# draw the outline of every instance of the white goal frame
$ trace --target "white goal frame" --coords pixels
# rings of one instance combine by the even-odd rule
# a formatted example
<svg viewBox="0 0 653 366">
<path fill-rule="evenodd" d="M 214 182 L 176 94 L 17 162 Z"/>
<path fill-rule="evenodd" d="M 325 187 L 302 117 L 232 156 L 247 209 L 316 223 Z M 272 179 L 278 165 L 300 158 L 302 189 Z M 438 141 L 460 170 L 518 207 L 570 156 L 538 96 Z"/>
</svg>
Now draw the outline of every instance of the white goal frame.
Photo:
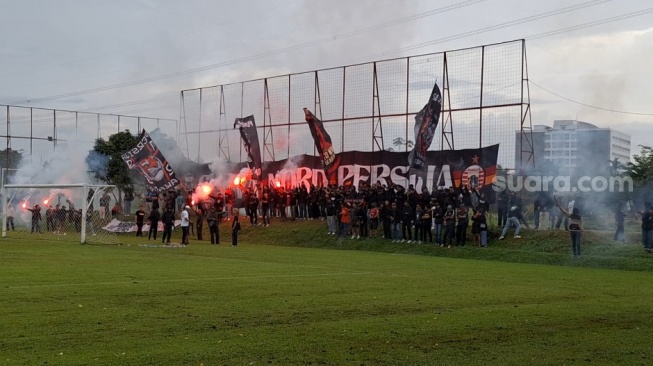
<svg viewBox="0 0 653 366">
<path fill-rule="evenodd" d="M 82 200 L 86 199 L 86 202 L 82 206 L 82 214 L 80 240 L 81 245 L 86 243 L 86 220 L 88 209 L 98 195 L 103 193 L 108 189 L 116 189 L 116 185 L 100 185 L 78 184 L 2 184 L 1 192 L 2 196 L 2 238 L 7 238 L 7 205 L 9 201 L 9 197 L 7 195 L 7 189 L 55 189 L 78 188 L 83 188 L 83 193 Z M 94 189 L 94 193 L 90 200 L 87 198 L 90 189 Z"/>
</svg>

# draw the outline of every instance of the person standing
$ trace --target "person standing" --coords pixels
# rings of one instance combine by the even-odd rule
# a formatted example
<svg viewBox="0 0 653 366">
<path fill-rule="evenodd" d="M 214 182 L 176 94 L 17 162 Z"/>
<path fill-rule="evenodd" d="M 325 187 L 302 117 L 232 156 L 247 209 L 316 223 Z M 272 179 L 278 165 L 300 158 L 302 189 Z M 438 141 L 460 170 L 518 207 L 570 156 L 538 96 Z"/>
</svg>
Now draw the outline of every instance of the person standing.
<svg viewBox="0 0 653 366">
<path fill-rule="evenodd" d="M 625 215 L 623 207 L 621 203 L 619 203 L 615 212 L 615 221 L 617 226 L 616 231 L 614 236 L 614 240 L 624 244 L 626 241 L 624 223 L 625 219 Z"/>
<path fill-rule="evenodd" d="M 448 205 L 443 217 L 444 223 L 444 228 L 443 241 L 441 245 L 447 244 L 447 248 L 451 248 L 451 244 L 455 235 L 456 214 L 451 205 Z"/>
<path fill-rule="evenodd" d="M 251 188 L 250 191 L 249 197 L 247 203 L 247 213 L 250 219 L 250 222 L 251 226 L 257 226 L 258 224 L 258 214 L 257 212 L 259 204 L 259 200 L 254 192 Z"/>
<path fill-rule="evenodd" d="M 568 224 L 568 231 L 569 231 L 572 244 L 572 250 L 574 258 L 580 258 L 581 254 L 581 234 L 583 230 L 582 219 L 578 208 L 574 208 L 571 214 L 561 206 L 557 202 L 557 205 L 561 212 L 565 217 L 569 219 Z M 649 210 L 650 214 L 650 221 L 653 229 L 653 208 Z"/>
<path fill-rule="evenodd" d="M 143 224 L 144 226 L 145 214 L 145 210 L 144 212 L 143 207 L 142 204 L 136 212 L 135 216 L 135 220 L 137 228 L 136 236 L 138 237 L 142 237 L 143 235 L 142 230 Z"/>
<path fill-rule="evenodd" d="M 379 210 L 376 203 L 372 203 L 371 208 L 369 213 L 370 219 L 370 237 L 375 239 L 379 224 Z"/>
<path fill-rule="evenodd" d="M 209 228 L 210 240 L 211 244 L 220 244 L 219 233 L 219 224 L 218 215 L 216 211 L 215 207 L 211 207 L 206 217 L 207 220 L 207 224 Z M 238 215 L 233 215 L 236 216 Z"/>
<path fill-rule="evenodd" d="M 484 214 L 484 210 L 481 206 L 472 214 L 472 233 L 474 237 L 474 242 L 476 246 L 483 247 L 487 247 L 487 226 L 486 219 Z"/>
<path fill-rule="evenodd" d="M 336 235 L 337 230 L 336 221 L 337 205 L 336 207 L 335 197 L 331 197 L 326 207 L 327 221 L 328 230 L 327 235 Z"/>
<path fill-rule="evenodd" d="M 350 212 L 349 203 L 345 202 L 344 201 L 340 214 L 340 236 L 344 238 L 348 235 L 350 226 Z"/>
<path fill-rule="evenodd" d="M 261 207 L 263 223 L 262 225 L 265 227 L 268 227 L 270 223 L 270 216 L 271 200 L 268 191 L 264 191 L 262 194 L 261 203 Z"/>
<path fill-rule="evenodd" d="M 205 215 L 203 210 L 202 210 L 199 206 L 195 212 L 196 214 L 196 221 L 195 225 L 196 229 L 197 239 L 199 241 L 203 240 L 202 234 L 203 228 L 203 223 Z"/>
<path fill-rule="evenodd" d="M 100 209 L 99 214 L 100 212 L 100 218 L 104 220 L 106 216 L 110 209 L 109 207 L 111 199 L 109 195 L 105 192 L 100 199 Z"/>
<path fill-rule="evenodd" d="M 435 244 L 438 246 L 442 246 L 443 242 L 442 241 L 442 235 L 443 231 L 442 230 L 444 222 L 443 212 L 438 201 L 435 201 L 431 209 L 432 225 L 432 231 L 435 236 Z"/>
<path fill-rule="evenodd" d="M 14 219 L 15 211 L 13 205 L 8 205 L 7 210 L 7 232 L 11 226 L 11 231 L 15 231 L 14 223 Z"/>
<path fill-rule="evenodd" d="M 647 253 L 651 253 L 653 249 L 653 205 L 648 207 L 648 211 L 642 213 L 642 229 L 644 245 L 645 250 Z"/>
<path fill-rule="evenodd" d="M 184 245 L 188 245 L 189 243 L 189 234 L 190 218 L 189 214 L 190 206 L 185 206 L 180 216 L 181 221 L 182 235 L 182 239 L 181 244 Z"/>
<path fill-rule="evenodd" d="M 239 216 L 235 215 L 234 214 L 234 219 L 233 219 L 231 227 L 232 227 L 232 246 L 235 247 L 238 245 L 238 234 L 241 229 L 241 226 L 239 220 Z"/>
<path fill-rule="evenodd" d="M 159 209 L 153 209 L 148 217 L 148 219 L 150 223 L 150 225 L 148 233 L 148 240 L 153 237 L 154 240 L 156 240 L 158 229 L 158 224 L 161 218 L 160 214 L 158 210 Z"/>
<path fill-rule="evenodd" d="M 464 203 L 461 203 L 458 209 L 457 214 L 456 239 L 456 246 L 464 246 L 466 243 L 466 239 L 468 223 L 469 220 L 468 215 L 468 210 Z"/>
<path fill-rule="evenodd" d="M 425 203 L 424 208 L 422 215 L 421 226 L 422 224 L 421 231 L 421 236 L 420 240 L 425 243 L 430 243 L 433 241 L 432 237 L 432 233 L 431 229 L 432 223 L 431 211 Z"/>
<path fill-rule="evenodd" d="M 32 224 L 31 229 L 31 233 L 37 232 L 42 235 L 40 224 L 41 218 L 41 210 L 40 206 L 37 204 L 32 208 L 34 209 L 25 208 L 32 213 L 31 224 Z"/>
<path fill-rule="evenodd" d="M 519 220 L 521 209 L 518 205 L 511 205 L 508 211 L 508 217 L 506 221 L 501 235 L 499 239 L 503 240 L 511 226 L 514 226 L 515 228 L 514 238 L 522 238 L 519 234 L 521 229 L 521 225 Z"/>
<path fill-rule="evenodd" d="M 414 219 L 413 211 L 409 204 L 408 200 L 404 201 L 404 206 L 401 213 L 402 234 L 402 238 L 401 242 L 405 242 L 412 243 L 412 227 Z"/>
<path fill-rule="evenodd" d="M 125 202 L 125 214 L 130 216 L 131 212 L 131 205 L 134 200 L 134 197 L 133 188 L 129 188 L 125 190 L 124 200 Z"/>
<path fill-rule="evenodd" d="M 172 208 L 168 207 L 165 210 L 162 216 L 162 220 L 164 225 L 163 237 L 162 238 L 162 243 L 170 244 L 171 236 L 174 225 L 175 218 L 173 213 Z"/>
</svg>

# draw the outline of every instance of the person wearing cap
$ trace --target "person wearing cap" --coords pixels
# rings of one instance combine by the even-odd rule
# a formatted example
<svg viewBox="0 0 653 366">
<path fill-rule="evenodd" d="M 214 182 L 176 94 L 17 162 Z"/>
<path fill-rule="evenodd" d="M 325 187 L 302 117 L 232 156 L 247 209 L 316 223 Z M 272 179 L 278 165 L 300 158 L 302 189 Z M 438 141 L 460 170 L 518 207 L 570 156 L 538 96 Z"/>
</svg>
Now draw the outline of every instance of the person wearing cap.
<svg viewBox="0 0 653 366">
<path fill-rule="evenodd" d="M 336 198 L 332 196 L 329 200 L 326 207 L 327 223 L 328 230 L 327 235 L 336 235 L 337 230 L 336 213 L 338 212 L 338 208 L 336 202 Z"/>
<path fill-rule="evenodd" d="M 186 205 L 181 213 L 181 216 L 182 239 L 181 244 L 184 245 L 188 245 L 189 243 L 189 229 L 190 223 L 189 214 L 190 206 Z"/>
</svg>

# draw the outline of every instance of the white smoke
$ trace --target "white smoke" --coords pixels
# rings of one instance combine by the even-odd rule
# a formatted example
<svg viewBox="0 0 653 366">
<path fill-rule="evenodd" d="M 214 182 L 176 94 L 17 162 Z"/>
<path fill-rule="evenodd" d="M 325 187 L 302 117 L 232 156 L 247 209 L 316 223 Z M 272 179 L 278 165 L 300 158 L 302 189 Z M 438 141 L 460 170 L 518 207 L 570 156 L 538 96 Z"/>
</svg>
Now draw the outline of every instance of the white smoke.
<svg viewBox="0 0 653 366">
<path fill-rule="evenodd" d="M 14 184 L 76 184 L 91 183 L 88 171 L 89 170 L 86 159 L 89 152 L 87 148 L 73 145 L 67 145 L 65 146 L 58 146 L 49 156 L 47 160 L 42 161 L 28 158 L 24 158 L 13 176 L 9 179 L 9 183 Z"/>
</svg>

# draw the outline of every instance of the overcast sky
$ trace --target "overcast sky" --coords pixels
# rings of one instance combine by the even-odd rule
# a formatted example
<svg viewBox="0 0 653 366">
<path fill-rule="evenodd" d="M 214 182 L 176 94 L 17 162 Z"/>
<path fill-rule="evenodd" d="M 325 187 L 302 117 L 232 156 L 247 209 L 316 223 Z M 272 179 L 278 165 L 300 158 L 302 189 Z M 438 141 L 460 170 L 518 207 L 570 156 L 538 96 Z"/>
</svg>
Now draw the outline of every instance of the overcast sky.
<svg viewBox="0 0 653 366">
<path fill-rule="evenodd" d="M 401 1 L 397 0 L 242 0 L 238 1 L 98 0 L 1 0 L 0 8 L 0 103 L 179 119 L 179 90 L 368 61 L 469 47 L 490 43 L 526 38 L 529 75 L 531 96 L 533 124 L 551 124 L 554 119 L 579 119 L 632 134 L 632 145 L 651 144 L 647 138 L 653 131 L 653 74 L 649 68 L 653 46 L 653 2 L 648 0 L 550 1 L 516 0 Z M 626 112 L 631 114 L 604 111 L 570 102 L 543 90 L 540 86 L 569 99 L 593 106 Z M 450 5 L 449 11 L 433 11 Z"/>
</svg>

